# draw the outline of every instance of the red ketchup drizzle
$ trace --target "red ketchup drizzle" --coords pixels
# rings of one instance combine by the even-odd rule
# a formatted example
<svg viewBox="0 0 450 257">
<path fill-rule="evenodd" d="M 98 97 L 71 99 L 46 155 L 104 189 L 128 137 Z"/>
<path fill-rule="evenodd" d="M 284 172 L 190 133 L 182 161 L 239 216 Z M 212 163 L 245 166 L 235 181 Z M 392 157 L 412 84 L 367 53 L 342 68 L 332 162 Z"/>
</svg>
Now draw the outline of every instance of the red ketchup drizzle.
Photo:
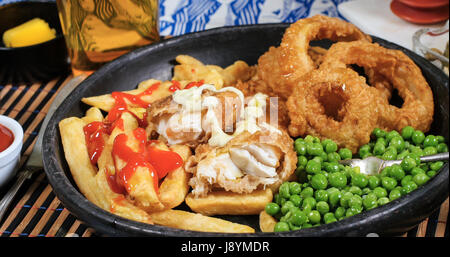
<svg viewBox="0 0 450 257">
<path fill-rule="evenodd" d="M 202 80 L 198 82 L 190 82 L 189 85 L 188 83 L 184 89 L 188 89 L 193 87 L 196 86 L 194 87 L 199 87 L 204 84 L 204 80 Z"/>
<path fill-rule="evenodd" d="M 169 91 L 174 92 L 181 89 L 181 84 L 177 81 L 173 80 L 172 83 L 173 84 L 169 87 Z"/>
<path fill-rule="evenodd" d="M 140 125 L 146 125 L 146 119 L 145 114 L 143 119 L 139 119 L 136 115 L 128 110 L 127 103 L 125 99 L 129 101 L 131 104 L 136 105 L 143 108 L 147 108 L 150 107 L 150 103 L 147 102 L 141 99 L 143 98 L 141 97 L 151 95 L 154 91 L 158 89 L 160 82 L 154 84 L 141 93 L 136 95 L 134 95 L 122 92 L 112 92 L 112 96 L 115 100 L 115 104 L 108 114 L 106 120 L 111 123 L 118 119 L 123 112 L 128 111 L 138 119 Z"/>
<path fill-rule="evenodd" d="M 107 131 L 103 122 L 102 122 L 95 121 L 90 123 L 83 127 L 84 135 L 85 133 L 85 138 L 87 145 L 89 157 L 92 164 L 95 165 L 104 148 L 105 144 L 103 136 L 106 131 Z"/>
<path fill-rule="evenodd" d="M 14 139 L 14 135 L 11 130 L 4 126 L 0 124 L 0 152 L 4 151 L 5 150 L 13 143 Z"/>
<path fill-rule="evenodd" d="M 167 151 L 158 149 L 152 146 L 147 146 L 148 160 L 156 170 L 160 179 L 164 177 L 170 172 L 182 166 L 183 162 L 182 158 L 176 153 L 172 151 Z"/>
</svg>

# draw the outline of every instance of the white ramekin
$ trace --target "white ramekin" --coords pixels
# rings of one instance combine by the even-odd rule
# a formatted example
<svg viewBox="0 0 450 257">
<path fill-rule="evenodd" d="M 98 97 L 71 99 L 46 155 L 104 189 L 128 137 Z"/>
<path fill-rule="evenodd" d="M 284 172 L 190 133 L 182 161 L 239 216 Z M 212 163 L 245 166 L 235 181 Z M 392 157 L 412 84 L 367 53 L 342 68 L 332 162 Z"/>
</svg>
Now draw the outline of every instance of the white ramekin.
<svg viewBox="0 0 450 257">
<path fill-rule="evenodd" d="M 17 171 L 17 167 L 19 163 L 21 151 L 23 143 L 23 129 L 21 125 L 15 120 L 6 116 L 0 115 L 0 124 L 6 127 L 11 130 L 14 135 L 14 140 L 12 144 L 6 149 L 0 153 L 0 187 L 6 184 L 15 175 Z"/>
</svg>

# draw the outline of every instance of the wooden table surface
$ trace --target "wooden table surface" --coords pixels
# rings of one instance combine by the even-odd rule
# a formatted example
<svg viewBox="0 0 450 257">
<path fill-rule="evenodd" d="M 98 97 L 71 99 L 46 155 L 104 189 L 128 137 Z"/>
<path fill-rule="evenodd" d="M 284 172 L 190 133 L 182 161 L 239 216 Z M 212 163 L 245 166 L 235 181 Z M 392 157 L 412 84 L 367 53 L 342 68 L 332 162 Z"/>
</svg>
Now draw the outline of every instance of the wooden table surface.
<svg viewBox="0 0 450 257">
<path fill-rule="evenodd" d="M 82 237 L 101 236 L 70 213 L 55 196 L 43 170 L 36 173 L 23 184 L 10 206 L 6 214 L 0 222 L 0 233 L 2 237 L 53 237 L 76 236 Z M 46 83 L 37 83 L 29 85 L 0 85 L 0 114 L 8 116 L 16 120 L 24 127 L 24 138 L 20 165 L 22 166 L 30 155 L 43 120 L 55 95 L 73 76 L 69 73 Z M 449 233 L 448 221 L 449 209 L 449 199 L 447 198 L 440 208 L 416 227 L 402 236 L 407 237 L 448 237 Z M 11 185 L 11 183 L 0 190 L 0 198 L 4 195 Z"/>
</svg>

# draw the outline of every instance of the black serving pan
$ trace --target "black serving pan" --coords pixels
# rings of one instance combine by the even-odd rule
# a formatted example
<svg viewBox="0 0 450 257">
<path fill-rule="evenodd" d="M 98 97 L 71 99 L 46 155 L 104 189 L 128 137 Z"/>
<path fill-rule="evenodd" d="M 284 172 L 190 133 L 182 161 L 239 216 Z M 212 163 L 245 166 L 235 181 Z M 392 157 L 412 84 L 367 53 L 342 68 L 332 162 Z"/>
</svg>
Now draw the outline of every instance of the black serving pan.
<svg viewBox="0 0 450 257">
<path fill-rule="evenodd" d="M 252 65 L 257 63 L 257 59 L 271 46 L 278 45 L 287 25 L 283 24 L 265 24 L 236 27 L 226 27 L 177 37 L 135 50 L 107 64 L 89 77 L 70 94 L 53 115 L 45 132 L 43 144 L 43 156 L 46 175 L 57 196 L 68 210 L 72 212 L 76 217 L 94 228 L 97 232 L 113 236 L 276 236 L 365 236 L 369 233 L 377 233 L 383 235 L 395 235 L 410 230 L 437 209 L 448 196 L 449 176 L 448 162 L 441 171 L 425 185 L 407 195 L 380 207 L 331 224 L 290 232 L 275 233 L 235 234 L 209 233 L 182 230 L 136 222 L 122 218 L 101 209 L 90 202 L 80 193 L 72 179 L 69 169 L 64 157 L 58 126 L 58 121 L 71 116 L 83 116 L 88 107 L 80 101 L 82 97 L 86 97 L 135 88 L 139 82 L 151 78 L 166 80 L 171 79 L 175 56 L 182 54 L 190 55 L 207 64 L 215 64 L 224 67 L 240 59 Z M 373 36 L 374 41 L 385 47 L 402 50 L 418 64 L 432 89 L 435 100 L 435 114 L 431 132 L 445 137 L 448 143 L 449 133 L 448 127 L 449 115 L 449 94 L 448 77 L 425 59 L 399 46 Z M 220 216 L 229 220 L 252 226 L 259 232 L 258 216 Z M 314 42 L 320 46 L 327 43 Z M 180 209 L 189 209 L 185 205 Z"/>
</svg>

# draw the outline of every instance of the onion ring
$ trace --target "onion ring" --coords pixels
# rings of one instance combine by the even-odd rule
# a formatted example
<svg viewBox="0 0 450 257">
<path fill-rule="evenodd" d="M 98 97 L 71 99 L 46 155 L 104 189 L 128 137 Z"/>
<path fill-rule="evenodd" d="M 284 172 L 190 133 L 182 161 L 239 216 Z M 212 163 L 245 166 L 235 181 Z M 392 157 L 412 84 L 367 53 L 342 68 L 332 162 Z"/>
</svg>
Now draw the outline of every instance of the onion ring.
<svg viewBox="0 0 450 257">
<path fill-rule="evenodd" d="M 272 47 L 263 55 L 259 58 L 257 71 L 260 78 L 266 82 L 273 90 L 277 94 L 281 97 L 290 95 L 296 82 L 301 76 L 310 71 L 315 69 L 314 62 L 308 54 L 309 44 L 311 40 L 329 39 L 333 41 L 348 41 L 361 40 L 371 42 L 371 37 L 361 32 L 356 26 L 338 18 L 334 18 L 321 15 L 316 15 L 312 17 L 299 20 L 286 29 L 279 47 Z"/>
<path fill-rule="evenodd" d="M 369 142 L 371 133 L 376 126 L 377 119 L 378 115 L 376 107 L 376 102 L 372 99 L 377 96 L 377 92 L 375 88 L 370 87 L 365 84 L 365 79 L 349 68 L 337 68 L 330 70 L 319 69 L 311 72 L 304 76 L 288 99 L 287 104 L 289 111 L 289 116 L 291 121 L 288 129 L 291 136 L 295 137 L 300 136 L 311 135 L 316 136 L 322 139 L 327 138 L 334 140 L 340 147 L 347 147 L 355 154 L 360 146 Z"/>
<path fill-rule="evenodd" d="M 327 69 L 339 67 L 345 67 L 351 64 L 355 64 L 373 71 L 372 78 L 372 82 L 379 82 L 374 85 L 378 90 L 381 97 L 375 99 L 378 103 L 379 119 L 378 126 L 383 129 L 400 131 L 404 126 L 411 126 L 418 130 L 426 132 L 430 129 L 434 112 L 434 104 L 432 91 L 422 74 L 420 69 L 409 57 L 399 50 L 387 49 L 377 44 L 360 41 L 353 42 L 340 42 L 332 45 L 326 54 L 322 63 L 319 69 Z M 389 101 L 392 89 L 396 89 L 399 95 L 404 101 L 400 108 L 390 104 Z"/>
</svg>

